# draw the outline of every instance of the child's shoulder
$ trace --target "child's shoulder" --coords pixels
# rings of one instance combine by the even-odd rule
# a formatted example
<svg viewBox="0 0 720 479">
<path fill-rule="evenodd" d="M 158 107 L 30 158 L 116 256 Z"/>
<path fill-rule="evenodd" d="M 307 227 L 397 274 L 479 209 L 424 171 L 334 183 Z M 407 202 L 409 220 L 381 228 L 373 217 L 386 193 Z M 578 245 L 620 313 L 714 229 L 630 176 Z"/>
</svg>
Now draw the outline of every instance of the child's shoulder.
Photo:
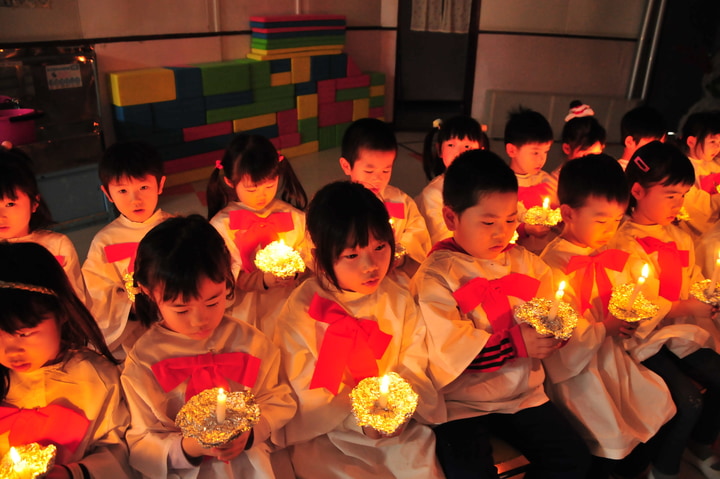
<svg viewBox="0 0 720 479">
<path fill-rule="evenodd" d="M 80 350 L 72 351 L 71 355 L 62 366 L 63 371 L 79 380 L 86 382 L 94 382 L 98 380 L 111 387 L 117 384 L 120 376 L 120 370 L 118 366 L 100 354 L 90 349 L 85 348 Z"/>
<path fill-rule="evenodd" d="M 389 201 L 404 202 L 413 201 L 411 197 L 403 191 L 396 187 L 391 185 L 387 185 L 384 190 L 382 195 L 385 200 Z"/>
</svg>

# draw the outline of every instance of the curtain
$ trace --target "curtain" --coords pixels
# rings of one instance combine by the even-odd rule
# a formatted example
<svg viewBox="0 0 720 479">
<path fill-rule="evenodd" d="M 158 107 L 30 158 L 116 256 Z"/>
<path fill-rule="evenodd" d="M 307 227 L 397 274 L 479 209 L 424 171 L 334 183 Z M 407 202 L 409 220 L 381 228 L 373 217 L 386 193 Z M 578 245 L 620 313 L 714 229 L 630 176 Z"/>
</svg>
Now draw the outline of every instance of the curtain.
<svg viewBox="0 0 720 479">
<path fill-rule="evenodd" d="M 420 31 L 451 33 L 466 33 L 468 32 L 472 0 L 412 0 L 411 30 Z"/>
</svg>

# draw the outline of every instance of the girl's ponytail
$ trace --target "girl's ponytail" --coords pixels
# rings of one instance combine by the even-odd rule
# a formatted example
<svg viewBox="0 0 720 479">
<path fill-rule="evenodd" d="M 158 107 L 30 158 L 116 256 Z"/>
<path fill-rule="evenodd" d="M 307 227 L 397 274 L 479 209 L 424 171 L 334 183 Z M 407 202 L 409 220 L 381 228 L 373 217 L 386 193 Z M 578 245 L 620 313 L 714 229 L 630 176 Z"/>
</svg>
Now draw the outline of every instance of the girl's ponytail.
<svg viewBox="0 0 720 479">
<path fill-rule="evenodd" d="M 308 201 L 306 193 L 301 183 L 295 173 L 288 159 L 281 155 L 279 155 L 280 164 L 279 169 L 281 199 L 299 210 L 303 210 L 307 207 Z"/>
<path fill-rule="evenodd" d="M 224 163 L 232 163 L 228 159 L 228 152 L 226 151 L 222 161 L 217 159 L 215 168 L 213 171 L 206 187 L 207 207 L 207 219 L 210 220 L 232 200 L 233 190 L 225 184 Z"/>
</svg>

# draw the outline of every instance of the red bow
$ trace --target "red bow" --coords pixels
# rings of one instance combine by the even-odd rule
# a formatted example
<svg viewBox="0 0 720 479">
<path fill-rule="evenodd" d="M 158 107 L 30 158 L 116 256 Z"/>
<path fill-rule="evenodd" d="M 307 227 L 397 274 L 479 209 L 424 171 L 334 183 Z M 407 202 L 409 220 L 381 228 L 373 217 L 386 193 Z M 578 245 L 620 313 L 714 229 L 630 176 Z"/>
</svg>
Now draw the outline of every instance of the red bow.
<svg viewBox="0 0 720 479">
<path fill-rule="evenodd" d="M 54 444 L 59 447 L 58 463 L 64 463 L 74 453 L 84 438 L 90 422 L 82 413 L 59 405 L 52 404 L 47 406 L 33 409 L 21 409 L 13 407 L 0 407 L 0 434 L 4 433 L 9 431 L 9 446 L 16 446 L 25 445 L 35 442 L 43 446 Z"/>
<path fill-rule="evenodd" d="M 527 187 L 519 187 L 518 194 L 518 201 L 520 202 L 528 209 L 534 206 L 542 206 L 544 197 L 552 197 L 552 192 L 550 184 L 546 183 L 540 183 L 535 185 Z"/>
<path fill-rule="evenodd" d="M 134 264 L 138 246 L 138 242 L 129 242 L 127 243 L 112 244 L 104 247 L 105 256 L 108 263 L 112 263 L 129 258 L 129 262 L 127 270 L 128 273 L 134 273 Z"/>
<path fill-rule="evenodd" d="M 405 207 L 403 203 L 386 201 L 385 200 L 384 204 L 389 215 L 392 218 L 405 219 Z"/>
<path fill-rule="evenodd" d="M 229 212 L 229 229 L 234 230 L 241 230 L 244 234 L 235 234 L 235 241 L 240 253 L 243 269 L 248 272 L 252 272 L 257 269 L 254 263 L 255 254 L 257 250 L 263 248 L 272 242 L 278 240 L 278 233 L 292 231 L 294 227 L 292 216 L 290 212 L 275 212 L 263 218 L 248 210 L 241 209 Z"/>
<path fill-rule="evenodd" d="M 170 391 L 189 378 L 185 396 L 186 400 L 206 389 L 217 387 L 229 388 L 228 380 L 232 380 L 249 388 L 253 387 L 257 378 L 261 361 L 260 359 L 247 353 L 239 352 L 217 354 L 209 353 L 195 356 L 171 358 L 160 361 L 152 366 L 152 371 L 165 393 Z"/>
<path fill-rule="evenodd" d="M 508 297 L 512 295 L 528 302 L 536 293 L 541 281 L 527 275 L 519 273 L 511 273 L 501 278 L 492 280 L 484 278 L 475 278 L 462 285 L 453 295 L 462 313 L 468 313 L 480 304 L 486 313 L 494 331 L 496 332 L 508 329 L 514 325 L 513 316 Z"/>
<path fill-rule="evenodd" d="M 648 255 L 649 254 L 658 251 L 659 279 L 659 295 L 671 301 L 676 301 L 679 299 L 682 282 L 682 268 L 689 266 L 689 251 L 685 250 L 679 250 L 675 242 L 664 242 L 653 237 L 635 238 Z"/>
<path fill-rule="evenodd" d="M 368 377 L 378 375 L 377 359 L 381 358 L 390 343 L 392 336 L 381 331 L 376 321 L 359 319 L 350 315 L 338 304 L 315 294 L 310 304 L 308 312 L 313 319 L 329 324 L 323 338 L 314 373 L 311 380 L 310 389 L 323 387 L 334 394 L 338 392 L 343 373 L 347 367 L 356 382 Z"/>
<path fill-rule="evenodd" d="M 65 266 L 65 256 L 61 255 L 55 255 L 55 257 L 59 264 L 63 267 Z"/>
<path fill-rule="evenodd" d="M 701 189 L 707 192 L 712 195 L 717 194 L 718 192 L 717 188 L 720 183 L 720 173 L 715 173 L 699 177 Z"/>
<path fill-rule="evenodd" d="M 581 269 L 585 269 L 582 273 L 578 273 L 575 277 L 575 290 L 579 291 L 581 311 L 582 315 L 590 306 L 590 300 L 594 283 L 597 283 L 599 296 L 601 299 L 604 313 L 607 314 L 608 305 L 612 292 L 612 284 L 605 270 L 610 269 L 614 271 L 622 271 L 627 261 L 629 254 L 620 250 L 614 249 L 609 249 L 593 256 L 574 256 L 570 258 L 566 268 L 566 275 Z"/>
</svg>

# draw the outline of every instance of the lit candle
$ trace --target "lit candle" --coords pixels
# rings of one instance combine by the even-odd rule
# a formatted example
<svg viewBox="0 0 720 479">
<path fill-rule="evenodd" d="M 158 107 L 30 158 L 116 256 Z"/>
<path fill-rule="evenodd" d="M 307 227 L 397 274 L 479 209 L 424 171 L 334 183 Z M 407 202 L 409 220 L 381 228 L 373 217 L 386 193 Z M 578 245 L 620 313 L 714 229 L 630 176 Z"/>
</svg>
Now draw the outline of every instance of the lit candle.
<svg viewBox="0 0 720 479">
<path fill-rule="evenodd" d="M 550 198 L 546 196 L 546 197 L 543 198 L 543 202 L 542 207 L 544 210 L 548 210 L 549 208 L 550 202 Z"/>
<path fill-rule="evenodd" d="M 388 399 L 387 397 L 389 390 L 390 375 L 385 375 L 381 377 L 379 385 L 379 395 L 377 401 L 377 406 L 382 409 L 386 409 Z"/>
<path fill-rule="evenodd" d="M 646 263 L 642 268 L 641 275 L 638 279 L 628 300 L 627 307 L 631 311 L 640 291 L 641 286 L 645 283 L 646 280 L 649 275 L 649 264 Z"/>
<path fill-rule="evenodd" d="M 32 471 L 27 467 L 27 463 L 21 457 L 18 451 L 12 446 L 9 451 L 10 456 L 13 463 L 13 470 L 14 476 L 18 479 L 29 479 L 33 476 Z"/>
<path fill-rule="evenodd" d="M 547 321 L 551 321 L 554 320 L 557 314 L 560 302 L 564 295 L 564 290 L 566 286 L 566 281 L 561 281 L 555 294 L 555 298 L 548 313 Z"/>
<path fill-rule="evenodd" d="M 710 283 L 706 291 L 706 296 L 710 296 L 714 294 L 717 287 L 717 284 L 720 279 L 720 250 L 716 261 L 715 267 L 712 274 Z"/>
<path fill-rule="evenodd" d="M 223 388 L 220 388 L 218 392 L 217 398 L 216 409 L 216 420 L 218 424 L 225 422 L 226 408 L 226 402 L 227 396 Z"/>
</svg>

